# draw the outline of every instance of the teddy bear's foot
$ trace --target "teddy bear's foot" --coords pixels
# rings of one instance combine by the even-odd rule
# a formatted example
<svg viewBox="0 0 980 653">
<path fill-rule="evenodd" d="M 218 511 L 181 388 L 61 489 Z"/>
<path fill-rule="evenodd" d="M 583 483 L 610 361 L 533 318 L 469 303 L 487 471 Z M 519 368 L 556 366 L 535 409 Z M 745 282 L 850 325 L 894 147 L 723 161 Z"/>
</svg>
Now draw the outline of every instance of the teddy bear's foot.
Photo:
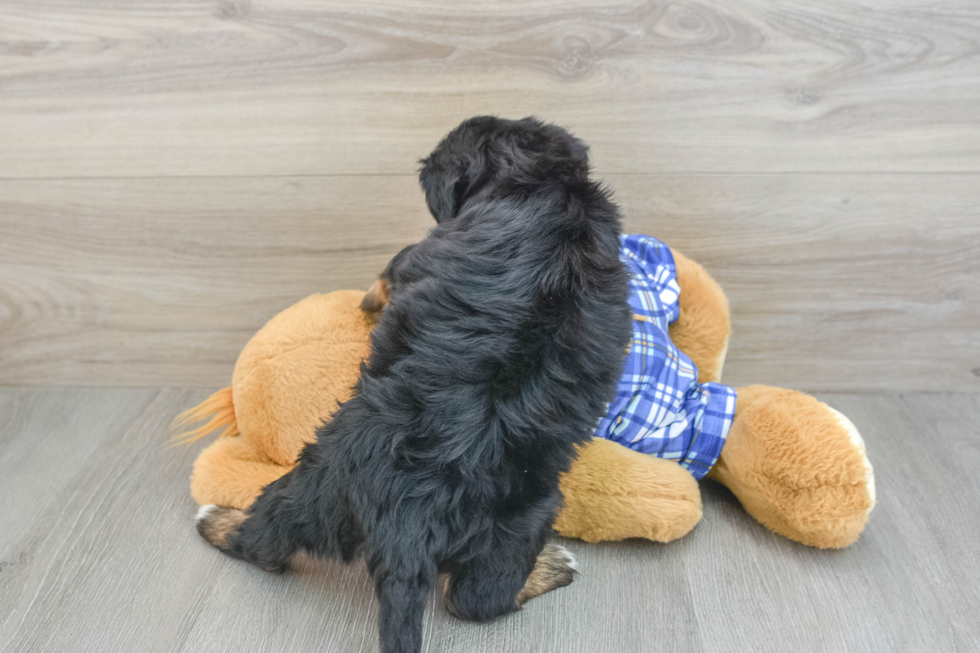
<svg viewBox="0 0 980 653">
<path fill-rule="evenodd" d="M 591 542 L 620 540 L 630 538 L 644 538 L 660 542 L 668 542 L 687 534 L 700 520 L 702 512 L 700 491 L 696 480 L 677 463 L 633 451 L 613 441 L 596 438 L 579 449 L 579 456 L 572 469 L 560 479 L 565 503 L 553 526 L 561 535 Z"/>
<path fill-rule="evenodd" d="M 195 463 L 191 481 L 191 495 L 199 505 L 214 504 L 243 510 L 249 507 L 261 493 L 263 488 L 292 469 L 271 461 L 255 448 L 255 444 L 242 436 L 220 438 L 201 453 Z"/>
<path fill-rule="evenodd" d="M 809 395 L 794 391 L 764 386 L 750 386 L 738 389 L 735 419 L 721 455 L 710 476 L 729 487 L 752 516 L 772 530 L 798 542 L 821 548 L 841 548 L 857 540 L 876 501 L 873 471 L 858 431 L 845 416 Z"/>
</svg>

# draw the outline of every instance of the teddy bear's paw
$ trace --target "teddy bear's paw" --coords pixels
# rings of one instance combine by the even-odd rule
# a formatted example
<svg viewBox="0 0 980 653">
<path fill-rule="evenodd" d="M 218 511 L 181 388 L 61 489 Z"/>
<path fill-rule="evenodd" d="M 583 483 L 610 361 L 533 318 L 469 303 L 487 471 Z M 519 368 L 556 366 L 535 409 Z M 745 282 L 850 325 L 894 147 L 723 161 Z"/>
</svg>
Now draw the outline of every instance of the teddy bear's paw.
<svg viewBox="0 0 980 653">
<path fill-rule="evenodd" d="M 660 542 L 669 542 L 690 532 L 701 518 L 702 507 L 698 483 L 688 471 L 675 462 L 636 452 L 610 440 L 595 438 L 579 449 L 579 456 L 571 470 L 562 476 L 561 489 L 565 502 L 553 526 L 561 535 L 590 542 L 611 541 L 640 537 Z"/>
<path fill-rule="evenodd" d="M 873 471 L 863 441 L 854 424 L 838 411 L 811 396 L 795 391 L 765 386 L 739 387 L 735 418 L 718 462 L 712 472 L 712 477 L 728 486 L 756 519 L 774 531 L 801 543 L 822 548 L 842 548 L 857 540 L 876 501 Z"/>
</svg>

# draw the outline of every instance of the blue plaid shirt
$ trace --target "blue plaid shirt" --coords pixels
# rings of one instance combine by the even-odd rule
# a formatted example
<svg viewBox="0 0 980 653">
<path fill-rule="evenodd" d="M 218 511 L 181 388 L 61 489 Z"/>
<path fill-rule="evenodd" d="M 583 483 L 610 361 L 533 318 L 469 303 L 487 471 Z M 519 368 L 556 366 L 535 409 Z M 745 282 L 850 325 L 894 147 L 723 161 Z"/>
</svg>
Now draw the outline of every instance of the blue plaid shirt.
<svg viewBox="0 0 980 653">
<path fill-rule="evenodd" d="M 632 341 L 615 399 L 610 403 L 607 414 L 598 424 L 595 435 L 615 441 L 631 449 L 678 462 L 698 479 L 705 476 L 718 459 L 734 417 L 736 393 L 732 387 L 716 383 L 697 383 L 698 371 L 692 360 L 671 342 L 668 325 L 679 317 L 679 288 L 673 255 L 666 245 L 652 237 L 640 235 L 626 235 L 621 238 L 621 258 L 631 273 L 630 302 L 634 315 Z"/>
</svg>

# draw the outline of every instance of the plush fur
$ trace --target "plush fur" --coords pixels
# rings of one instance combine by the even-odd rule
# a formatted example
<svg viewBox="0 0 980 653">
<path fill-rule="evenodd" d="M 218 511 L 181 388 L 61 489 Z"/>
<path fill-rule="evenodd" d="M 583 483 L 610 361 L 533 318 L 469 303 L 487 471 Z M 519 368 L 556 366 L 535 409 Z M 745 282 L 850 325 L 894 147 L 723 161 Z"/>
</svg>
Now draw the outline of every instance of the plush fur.
<svg viewBox="0 0 980 653">
<path fill-rule="evenodd" d="M 721 456 L 708 476 L 729 486 L 749 513 L 769 528 L 794 540 L 822 548 L 840 548 L 853 543 L 864 528 L 875 502 L 873 472 L 860 437 L 846 418 L 813 397 L 796 391 L 759 385 L 738 388 L 737 416 Z"/>
<path fill-rule="evenodd" d="M 730 333 L 729 309 L 727 300 L 721 288 L 703 267 L 673 248 L 678 284 L 682 290 L 679 299 L 679 316 L 669 327 L 669 334 L 672 341 L 679 349 L 689 356 L 698 368 L 698 379 L 701 383 L 710 382 L 720 382 Z"/>
<path fill-rule="evenodd" d="M 702 517 L 702 503 L 697 480 L 675 461 L 667 460 L 634 451 L 610 440 L 595 438 L 582 448 L 579 457 L 571 470 L 561 478 L 561 491 L 566 501 L 555 522 L 555 529 L 564 536 L 595 542 L 641 537 L 660 542 L 670 542 L 690 532 Z"/>
<path fill-rule="evenodd" d="M 221 428 L 221 437 L 197 458 L 190 490 L 200 505 L 213 504 L 244 509 L 251 505 L 264 487 L 292 469 L 303 446 L 316 440 L 316 430 L 351 394 L 360 374 L 360 366 L 370 353 L 370 331 L 375 324 L 357 308 L 365 294 L 361 291 L 343 290 L 307 298 L 279 313 L 254 335 L 236 363 L 231 386 L 215 393 L 201 405 L 181 415 L 176 422 L 178 426 L 208 419 L 204 425 L 181 434 L 181 441 L 190 441 Z"/>
<path fill-rule="evenodd" d="M 486 117 L 469 120 L 449 134 L 425 162 L 419 178 L 437 225 L 425 240 L 396 257 L 385 273 L 391 299 L 372 335 L 372 349 L 352 395 L 303 451 L 294 470 L 268 485 L 245 515 L 226 507 L 205 511 L 198 523 L 202 536 L 227 553 L 269 570 L 282 570 L 298 548 L 348 561 L 363 553 L 377 589 L 381 650 L 386 653 L 419 651 L 425 597 L 437 573 L 448 573 L 447 601 L 455 614 L 472 619 L 490 619 L 518 608 L 523 601 L 572 580 L 562 554 L 543 547 L 561 500 L 558 476 L 570 468 L 576 445 L 586 442 L 614 391 L 631 331 L 626 272 L 618 258 L 619 214 L 605 192 L 590 179 L 585 145 L 563 130 L 531 119 L 512 121 Z"/>
</svg>

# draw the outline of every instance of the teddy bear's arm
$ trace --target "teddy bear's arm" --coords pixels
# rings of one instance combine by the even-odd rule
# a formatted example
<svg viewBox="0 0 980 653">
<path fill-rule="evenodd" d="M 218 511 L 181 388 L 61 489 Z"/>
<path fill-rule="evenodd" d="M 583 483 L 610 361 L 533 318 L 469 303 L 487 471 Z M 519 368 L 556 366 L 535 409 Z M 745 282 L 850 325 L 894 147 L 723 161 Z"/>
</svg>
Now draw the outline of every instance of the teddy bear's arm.
<svg viewBox="0 0 980 653">
<path fill-rule="evenodd" d="M 675 462 L 636 452 L 610 440 L 595 438 L 580 447 L 578 458 L 569 472 L 562 476 L 561 483 L 564 505 L 553 526 L 562 536 L 578 538 L 588 542 L 611 541 L 640 537 L 660 542 L 669 542 L 687 534 L 701 518 L 702 507 L 698 483 L 691 474 Z"/>
<path fill-rule="evenodd" d="M 672 250 L 675 261 L 678 283 L 681 289 L 679 300 L 680 312 L 678 319 L 670 325 L 669 334 L 673 343 L 693 360 L 699 371 L 698 382 L 719 382 L 727 350 L 730 327 L 728 302 L 721 288 L 702 266 L 676 250 Z"/>
</svg>

